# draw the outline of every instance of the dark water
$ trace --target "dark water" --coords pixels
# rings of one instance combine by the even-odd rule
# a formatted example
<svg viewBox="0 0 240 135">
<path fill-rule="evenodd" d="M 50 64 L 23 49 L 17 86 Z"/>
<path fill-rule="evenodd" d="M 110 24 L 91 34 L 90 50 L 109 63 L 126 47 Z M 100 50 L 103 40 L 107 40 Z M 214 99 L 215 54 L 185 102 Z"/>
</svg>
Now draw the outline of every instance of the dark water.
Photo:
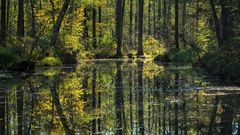
<svg viewBox="0 0 240 135">
<path fill-rule="evenodd" d="M 166 65 L 140 61 L 136 62 L 130 61 L 109 61 L 87 61 L 82 63 L 77 66 L 70 66 L 62 68 L 53 68 L 39 69 L 34 73 L 1 73 L 0 80 L 0 135 L 26 135 L 30 134 L 35 135 L 48 135 L 77 134 L 86 135 L 90 134 L 119 135 L 123 134 L 128 135 L 136 135 L 140 134 L 153 135 L 167 135 L 172 134 L 187 135 L 191 134 L 196 135 L 216 135 L 220 134 L 225 135 L 240 135 L 240 91 L 232 89 L 231 91 L 221 90 L 222 84 L 216 82 L 209 77 L 205 76 L 199 72 L 188 67 L 184 67 L 173 65 Z M 210 91 L 207 86 L 218 86 L 218 90 L 213 87 Z"/>
</svg>

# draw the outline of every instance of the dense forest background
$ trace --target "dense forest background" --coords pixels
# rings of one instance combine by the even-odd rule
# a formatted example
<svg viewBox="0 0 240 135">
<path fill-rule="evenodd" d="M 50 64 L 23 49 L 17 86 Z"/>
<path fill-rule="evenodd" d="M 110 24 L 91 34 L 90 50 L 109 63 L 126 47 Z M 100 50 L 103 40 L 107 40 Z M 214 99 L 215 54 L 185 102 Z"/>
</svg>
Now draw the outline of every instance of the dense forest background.
<svg viewBox="0 0 240 135">
<path fill-rule="evenodd" d="M 240 30 L 239 26 L 240 16 L 240 0 L 144 0 L 63 0 L 1 0 L 1 11 L 0 62 L 0 67 L 4 69 L 30 69 L 34 68 L 35 64 L 39 66 L 53 66 L 65 64 L 76 64 L 80 59 L 105 58 L 151 58 L 157 61 L 177 61 L 181 63 L 194 65 L 203 67 L 215 74 L 235 79 L 240 76 L 239 66 L 240 38 L 239 40 Z"/>
</svg>

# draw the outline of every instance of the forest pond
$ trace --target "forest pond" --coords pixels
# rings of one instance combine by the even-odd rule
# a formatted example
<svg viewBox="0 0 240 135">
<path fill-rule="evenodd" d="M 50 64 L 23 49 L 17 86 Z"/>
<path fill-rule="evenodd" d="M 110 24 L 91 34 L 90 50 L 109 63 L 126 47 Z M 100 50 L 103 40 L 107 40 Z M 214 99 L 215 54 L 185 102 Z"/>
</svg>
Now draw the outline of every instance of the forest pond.
<svg viewBox="0 0 240 135">
<path fill-rule="evenodd" d="M 154 63 L 150 61 L 108 60 L 88 60 L 75 65 L 71 65 L 63 67 L 45 68 L 38 68 L 34 73 L 1 72 L 0 77 L 0 134 L 13 135 L 17 134 L 50 135 L 78 134 L 83 135 L 94 134 L 115 135 L 133 135 L 144 134 L 149 135 L 186 134 L 194 134 L 196 135 L 207 134 L 211 135 L 218 134 L 228 135 L 233 134 L 240 134 L 240 88 L 229 85 L 224 85 L 221 81 L 205 75 L 200 71 L 187 66 L 180 66 L 173 64 Z"/>
</svg>

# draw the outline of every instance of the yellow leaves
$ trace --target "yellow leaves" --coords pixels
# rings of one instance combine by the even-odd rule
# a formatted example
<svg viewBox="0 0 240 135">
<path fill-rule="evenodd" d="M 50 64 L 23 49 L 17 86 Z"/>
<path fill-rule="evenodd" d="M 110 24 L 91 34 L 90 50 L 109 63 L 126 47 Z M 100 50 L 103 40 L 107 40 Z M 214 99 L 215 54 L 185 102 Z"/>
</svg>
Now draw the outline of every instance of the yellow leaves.
<svg viewBox="0 0 240 135">
<path fill-rule="evenodd" d="M 157 40 L 152 37 L 150 37 L 144 42 L 144 46 L 145 52 L 147 55 L 151 55 L 153 57 L 159 54 L 161 54 L 165 53 L 166 49 L 163 45 L 162 43 L 161 43 Z"/>
</svg>

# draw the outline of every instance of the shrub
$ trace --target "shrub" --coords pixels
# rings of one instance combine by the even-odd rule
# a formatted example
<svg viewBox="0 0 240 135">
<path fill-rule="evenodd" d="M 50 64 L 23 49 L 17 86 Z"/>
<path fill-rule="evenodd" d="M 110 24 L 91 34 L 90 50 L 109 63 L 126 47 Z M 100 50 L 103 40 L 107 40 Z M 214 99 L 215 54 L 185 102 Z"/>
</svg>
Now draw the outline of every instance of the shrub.
<svg viewBox="0 0 240 135">
<path fill-rule="evenodd" d="M 54 58 L 56 57 L 48 56 L 50 57 L 46 57 L 41 60 L 38 64 L 38 65 L 43 66 L 61 66 L 62 64 L 61 60 L 58 58 Z"/>
<path fill-rule="evenodd" d="M 197 60 L 197 56 L 193 49 L 189 47 L 185 47 L 187 48 L 175 49 L 177 48 L 170 49 L 167 53 L 167 55 L 170 61 L 174 61 L 179 62 L 185 64 L 192 63 L 196 63 L 198 59 Z"/>
<path fill-rule="evenodd" d="M 105 37 L 102 37 L 101 41 L 98 45 L 96 50 L 94 50 L 95 57 L 98 58 L 109 58 L 114 56 L 115 54 L 116 49 L 116 45 L 113 41 L 112 38 L 111 38 L 107 36 L 103 36 Z"/>
<path fill-rule="evenodd" d="M 217 74 L 224 78 L 234 79 L 239 80 L 240 76 L 240 69 L 239 71 L 240 63 L 240 49 L 239 42 L 240 44 L 240 39 L 234 39 L 232 40 L 224 43 L 224 45 L 211 51 L 211 50 L 203 56 L 203 60 L 207 67 L 212 73 Z M 240 83 L 239 81 L 238 83 Z"/>
<path fill-rule="evenodd" d="M 1 47 L 0 48 L 0 68 L 2 68 L 6 69 L 15 63 L 16 63 L 17 59 L 18 61 L 18 56 L 13 53 L 14 52 L 10 49 L 8 49 Z"/>
<path fill-rule="evenodd" d="M 159 41 L 151 37 L 150 37 L 144 42 L 143 46 L 144 44 L 144 48 L 145 54 L 151 57 L 156 57 L 157 55 L 161 55 L 165 54 L 166 50 L 166 49 L 163 44 Z"/>
</svg>

